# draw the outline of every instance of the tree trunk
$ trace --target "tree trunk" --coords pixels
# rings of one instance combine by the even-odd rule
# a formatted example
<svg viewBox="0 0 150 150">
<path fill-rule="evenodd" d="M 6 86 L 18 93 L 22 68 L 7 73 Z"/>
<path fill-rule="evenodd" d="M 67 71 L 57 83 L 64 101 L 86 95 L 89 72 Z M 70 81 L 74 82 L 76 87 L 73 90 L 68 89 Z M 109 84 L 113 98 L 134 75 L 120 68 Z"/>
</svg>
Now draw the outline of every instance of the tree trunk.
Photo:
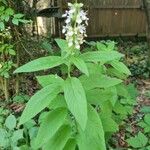
<svg viewBox="0 0 150 150">
<path fill-rule="evenodd" d="M 147 22 L 148 26 L 147 27 L 147 34 L 146 32 L 147 36 L 148 50 L 148 58 L 147 65 L 148 63 L 148 68 L 150 71 L 150 0 L 143 0 L 143 3 L 145 11 Z"/>
</svg>

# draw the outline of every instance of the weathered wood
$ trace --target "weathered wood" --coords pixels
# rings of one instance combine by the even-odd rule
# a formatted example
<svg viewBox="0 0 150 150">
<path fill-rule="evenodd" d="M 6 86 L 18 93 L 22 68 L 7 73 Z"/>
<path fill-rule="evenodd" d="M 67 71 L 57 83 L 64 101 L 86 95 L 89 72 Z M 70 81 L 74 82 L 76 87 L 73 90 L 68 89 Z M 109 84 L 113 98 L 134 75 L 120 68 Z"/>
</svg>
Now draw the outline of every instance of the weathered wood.
<svg viewBox="0 0 150 150">
<path fill-rule="evenodd" d="M 84 8 L 88 10 L 89 24 L 88 29 L 87 27 L 88 36 L 91 37 L 113 36 L 117 36 L 136 35 L 144 35 L 146 32 L 146 24 L 147 24 L 144 10 L 142 0 L 78 0 L 79 2 L 83 2 L 85 6 L 86 7 Z M 74 2 L 74 0 L 62 0 L 63 11 L 67 9 L 67 2 Z"/>
<path fill-rule="evenodd" d="M 142 36 L 145 35 L 146 31 L 146 27 L 147 21 L 145 15 L 144 9 L 143 8 L 143 4 L 142 0 L 78 0 L 78 2 L 83 2 L 85 6 L 85 9 L 88 10 L 89 24 L 87 31 L 89 37 L 117 36 L 136 35 Z M 39 34 L 43 35 L 52 34 L 56 35 L 56 34 L 61 36 L 61 26 L 62 26 L 59 21 L 53 18 L 38 17 L 38 28 Z M 50 7 L 56 0 L 38 0 L 37 6 L 36 6 L 38 10 L 46 9 Z M 67 8 L 67 3 L 70 2 L 74 2 L 74 0 L 57 0 L 57 5 L 59 8 L 60 6 L 59 12 L 64 12 Z M 29 0 L 27 1 L 31 1 L 33 0 Z M 51 28 L 56 28 L 54 29 Z"/>
<path fill-rule="evenodd" d="M 145 8 L 145 12 L 147 20 L 147 35 L 148 49 L 149 47 L 148 54 L 148 61 L 149 71 L 150 69 L 150 0 L 143 0 L 144 8 Z"/>
</svg>

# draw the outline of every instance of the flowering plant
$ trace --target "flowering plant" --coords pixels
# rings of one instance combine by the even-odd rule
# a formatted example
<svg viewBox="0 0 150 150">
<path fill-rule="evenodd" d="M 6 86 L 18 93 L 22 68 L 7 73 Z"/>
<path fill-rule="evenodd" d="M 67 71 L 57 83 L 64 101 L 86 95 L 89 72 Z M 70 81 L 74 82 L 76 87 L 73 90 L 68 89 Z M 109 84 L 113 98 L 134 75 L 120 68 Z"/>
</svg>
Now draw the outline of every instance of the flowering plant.
<svg viewBox="0 0 150 150">
<path fill-rule="evenodd" d="M 63 29 L 62 32 L 65 33 L 66 39 L 68 43 L 68 46 L 71 47 L 73 46 L 74 48 L 79 49 L 80 49 L 80 45 L 83 44 L 84 40 L 84 37 L 87 37 L 86 30 L 86 26 L 88 25 L 88 21 L 89 19 L 87 17 L 87 13 L 82 9 L 83 5 L 82 3 L 76 3 L 74 4 L 68 3 L 69 11 L 65 11 L 67 12 L 63 15 L 63 17 L 67 17 L 66 22 L 65 20 L 66 25 L 62 27 L 64 28 Z"/>
<path fill-rule="evenodd" d="M 57 67 L 59 75 L 53 74 L 36 77 L 42 88 L 42 89 L 32 96 L 28 102 L 24 111 L 20 119 L 20 125 L 25 123 L 40 113 L 46 108 L 47 111 L 45 116 L 42 120 L 33 148 L 36 149 L 40 148 L 44 150 L 73 150 L 77 149 L 82 150 L 106 150 L 105 137 L 104 131 L 112 132 L 117 131 L 118 127 L 112 117 L 112 113 L 114 109 L 115 105 L 119 103 L 117 87 L 119 85 L 125 92 L 124 86 L 122 86 L 123 79 L 119 77 L 122 75 L 130 75 L 128 68 L 119 60 L 124 56 L 116 51 L 114 43 L 108 45 L 97 42 L 94 49 L 95 51 L 90 47 L 91 51 L 83 53 L 76 53 L 76 51 L 80 49 L 80 45 L 84 42 L 84 38 L 86 35 L 86 27 L 88 19 L 85 12 L 82 10 L 83 4 L 79 3 L 72 4 L 68 3 L 69 9 L 63 16 L 67 17 L 66 22 L 66 26 L 63 27 L 63 32 L 66 36 L 66 40 L 60 39 L 55 40 L 61 51 L 61 56 L 49 56 L 40 58 L 32 61 L 18 68 L 14 73 L 27 72 L 33 72 L 41 70 L 50 69 Z M 66 67 L 68 72 L 63 73 L 59 66 L 62 65 Z M 116 129 L 110 130 L 108 126 L 112 123 Z M 76 69 L 78 69 L 79 74 L 76 74 Z M 111 123 L 105 122 L 109 119 Z M 113 74 L 111 71 L 117 73 Z M 119 73 L 119 76 L 115 75 Z"/>
</svg>

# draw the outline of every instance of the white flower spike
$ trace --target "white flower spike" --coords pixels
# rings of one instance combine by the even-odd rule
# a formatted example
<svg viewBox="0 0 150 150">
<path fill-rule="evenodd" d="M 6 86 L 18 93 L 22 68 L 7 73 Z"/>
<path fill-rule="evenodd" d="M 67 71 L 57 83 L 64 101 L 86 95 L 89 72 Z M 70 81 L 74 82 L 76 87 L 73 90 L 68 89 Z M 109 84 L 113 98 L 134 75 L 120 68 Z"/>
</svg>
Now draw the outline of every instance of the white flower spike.
<svg viewBox="0 0 150 150">
<path fill-rule="evenodd" d="M 80 49 L 80 45 L 83 44 L 84 40 L 84 37 L 87 37 L 86 32 L 86 26 L 88 25 L 88 21 L 89 19 L 87 17 L 87 13 L 82 9 L 83 5 L 82 3 L 78 3 L 72 4 L 73 3 L 68 3 L 69 11 L 65 11 L 67 12 L 64 14 L 63 13 L 63 17 L 65 17 L 67 18 L 65 22 L 65 26 L 63 26 L 63 28 L 62 33 L 65 34 L 67 42 L 68 42 L 68 46 L 70 47 L 74 46 L 74 48 L 79 49 Z"/>
</svg>

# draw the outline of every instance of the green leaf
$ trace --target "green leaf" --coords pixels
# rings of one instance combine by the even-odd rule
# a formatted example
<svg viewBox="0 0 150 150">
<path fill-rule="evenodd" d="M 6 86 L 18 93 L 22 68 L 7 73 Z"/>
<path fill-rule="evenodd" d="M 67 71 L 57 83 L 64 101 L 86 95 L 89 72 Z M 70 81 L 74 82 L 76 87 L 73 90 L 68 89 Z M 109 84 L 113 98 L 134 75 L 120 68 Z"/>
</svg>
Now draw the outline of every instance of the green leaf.
<svg viewBox="0 0 150 150">
<path fill-rule="evenodd" d="M 5 20 L 7 23 L 9 20 L 10 16 L 6 14 L 2 14 L 4 15 L 1 15 L 0 19 L 1 17 L 1 20 Z"/>
<path fill-rule="evenodd" d="M 62 150 L 67 142 L 71 135 L 71 127 L 69 125 L 65 125 L 61 127 L 53 137 L 54 138 L 51 138 L 43 148 L 45 150 L 51 150 L 49 149 L 54 150 Z"/>
<path fill-rule="evenodd" d="M 50 109 L 54 109 L 62 107 L 67 108 L 67 105 L 65 100 L 64 95 L 60 95 L 62 94 L 58 95 L 55 99 L 52 100 L 48 107 Z"/>
<path fill-rule="evenodd" d="M 107 50 L 111 51 L 114 50 L 115 50 L 115 45 L 117 44 L 113 41 L 108 41 L 106 42 L 107 46 Z"/>
<path fill-rule="evenodd" d="M 86 93 L 87 97 L 87 99 L 90 104 L 99 105 L 101 106 L 102 105 L 104 101 L 108 101 L 108 100 L 112 99 L 113 95 L 112 91 L 109 89 L 92 89 L 90 90 Z"/>
<path fill-rule="evenodd" d="M 127 115 L 128 113 L 128 111 L 126 107 L 119 102 L 117 102 L 114 107 L 113 110 L 115 113 L 123 115 Z"/>
<path fill-rule="evenodd" d="M 13 24 L 18 26 L 19 24 L 19 20 L 15 18 L 13 18 L 12 21 Z"/>
<path fill-rule="evenodd" d="M 85 92 L 79 79 L 75 78 L 69 78 L 65 81 L 64 88 L 64 93 L 65 99 L 69 109 L 73 115 L 74 115 L 76 120 L 79 124 L 83 130 L 85 129 L 87 121 L 87 102 Z"/>
<path fill-rule="evenodd" d="M 30 128 L 28 133 L 31 141 L 31 146 L 32 146 L 34 142 L 38 132 L 38 127 L 35 126 L 35 127 Z M 34 139 L 34 140 L 33 141 L 33 139 Z"/>
<path fill-rule="evenodd" d="M 127 75 L 126 75 L 111 67 L 112 68 L 107 68 L 107 74 L 111 76 L 116 77 L 120 79 L 126 79 L 127 77 Z"/>
<path fill-rule="evenodd" d="M 109 63 L 117 70 L 122 73 L 129 75 L 131 75 L 131 73 L 129 69 L 125 66 L 126 65 L 121 62 L 117 61 L 113 61 Z"/>
<path fill-rule="evenodd" d="M 106 115 L 107 114 L 104 114 L 100 115 L 100 116 L 104 130 L 105 132 L 109 132 L 113 133 L 119 131 L 118 125 L 111 117 Z"/>
<path fill-rule="evenodd" d="M 56 42 L 60 49 L 64 51 L 67 51 L 68 47 L 68 44 L 66 40 L 60 39 L 55 39 Z"/>
<path fill-rule="evenodd" d="M 104 63 L 118 59 L 119 59 L 124 56 L 124 55 L 116 51 L 97 51 L 95 52 L 88 52 L 81 55 L 81 57 L 84 61 L 89 62 L 99 62 Z"/>
<path fill-rule="evenodd" d="M 24 128 L 28 129 L 28 130 L 35 126 L 36 124 L 36 122 L 32 119 L 29 120 L 29 121 L 24 124 Z"/>
<path fill-rule="evenodd" d="M 42 86 L 43 87 L 44 87 L 51 84 L 57 84 L 61 86 L 63 84 L 64 80 L 60 77 L 57 75 L 46 75 L 42 76 L 37 76 L 38 83 L 39 82 Z"/>
<path fill-rule="evenodd" d="M 95 74 L 97 74 L 101 75 L 104 71 L 105 69 L 103 68 L 105 67 L 99 64 L 91 63 L 86 63 L 86 64 L 88 68 L 89 73 L 90 75 Z"/>
<path fill-rule="evenodd" d="M 32 21 L 31 20 L 19 19 L 19 22 L 26 24 L 28 23 L 32 23 Z"/>
<path fill-rule="evenodd" d="M 144 106 L 141 108 L 141 112 L 147 114 L 145 113 L 150 113 L 150 106 Z"/>
<path fill-rule="evenodd" d="M 0 22 L 0 29 L 2 32 L 5 28 L 5 24 L 2 22 Z"/>
<path fill-rule="evenodd" d="M 16 119 L 14 115 L 10 114 L 5 121 L 5 123 L 6 127 L 10 130 L 13 130 L 16 126 Z"/>
<path fill-rule="evenodd" d="M 9 49 L 9 54 L 12 55 L 16 55 L 16 53 L 13 49 Z"/>
<path fill-rule="evenodd" d="M 44 119 L 39 129 L 35 144 L 35 148 L 39 148 L 40 147 L 50 139 L 57 131 L 63 124 L 67 115 L 67 110 L 64 108 L 59 108 L 55 110 L 54 110 L 48 114 L 47 115 Z"/>
<path fill-rule="evenodd" d="M 52 45 L 48 42 L 50 41 L 47 40 L 43 41 L 43 43 L 41 45 L 42 48 L 51 54 L 53 54 L 53 52 Z"/>
<path fill-rule="evenodd" d="M 23 139 L 23 129 L 18 129 L 20 130 L 17 130 L 13 132 L 13 137 L 12 135 L 11 140 L 13 144 L 13 145 L 17 145 L 18 140 Z"/>
<path fill-rule="evenodd" d="M 146 122 L 140 121 L 142 122 L 138 123 L 139 126 L 143 128 L 144 128 L 144 133 L 149 133 L 150 131 L 150 124 L 144 123 Z"/>
<path fill-rule="evenodd" d="M 96 45 L 97 49 L 100 51 L 106 51 L 107 49 L 106 45 L 105 44 L 101 42 L 97 42 Z"/>
<path fill-rule="evenodd" d="M 101 113 L 99 114 L 103 115 L 107 115 L 106 116 L 111 118 L 113 109 L 113 107 L 110 101 L 106 101 L 102 102 L 102 104 L 100 105 Z"/>
<path fill-rule="evenodd" d="M 39 91 L 33 96 L 31 98 L 27 104 L 25 110 L 23 112 L 22 116 L 21 116 L 19 124 L 23 124 L 28 121 L 36 115 L 46 107 L 48 106 L 53 99 L 57 96 L 60 91 L 61 88 L 57 85 L 53 84 L 48 86 L 47 86 L 43 88 L 43 89 Z"/>
<path fill-rule="evenodd" d="M 5 11 L 6 14 L 9 15 L 13 15 L 14 14 L 14 10 L 11 8 L 7 8 Z"/>
<path fill-rule="evenodd" d="M 57 56 L 49 56 L 47 57 L 43 57 L 32 61 L 22 66 L 17 69 L 16 69 L 14 73 L 27 72 L 32 72 L 42 70 L 48 69 L 58 66 L 63 63 L 63 59 L 62 61 L 61 57 Z"/>
<path fill-rule="evenodd" d="M 132 99 L 136 99 L 138 95 L 138 91 L 135 87 L 135 85 L 130 83 L 127 87 L 127 89 Z"/>
<path fill-rule="evenodd" d="M 116 87 L 118 95 L 122 97 L 126 98 L 130 96 L 128 92 L 127 87 L 123 84 L 118 84 Z"/>
<path fill-rule="evenodd" d="M 69 49 L 67 41 L 62 39 L 55 39 L 55 40 L 57 44 L 61 50 L 61 55 L 64 57 L 68 51 Z"/>
<path fill-rule="evenodd" d="M 6 148 L 4 147 L 8 147 L 9 143 L 8 137 L 7 139 L 8 134 L 6 130 L 2 128 L 0 128 L 0 149 L 2 147 Z"/>
<path fill-rule="evenodd" d="M 89 74 L 88 69 L 86 64 L 82 59 L 78 57 L 74 57 L 73 59 L 72 57 L 72 61 L 74 64 L 80 71 L 88 76 L 89 76 Z"/>
<path fill-rule="evenodd" d="M 148 141 L 148 138 L 141 132 L 139 132 L 138 135 L 134 136 L 136 137 L 132 137 L 128 139 L 127 140 L 128 144 L 134 148 L 140 148 L 145 147 Z"/>
<path fill-rule="evenodd" d="M 90 90 L 96 88 L 108 88 L 116 85 L 121 83 L 122 81 L 122 80 L 115 78 L 108 77 L 103 75 L 91 75 L 88 77 L 84 75 L 79 78 L 85 90 Z"/>
<path fill-rule="evenodd" d="M 15 14 L 14 17 L 15 18 L 19 19 L 25 16 L 24 15 L 24 14 L 17 13 L 19 14 Z"/>
<path fill-rule="evenodd" d="M 102 125 L 101 120 L 98 115 L 96 111 L 90 106 L 88 108 L 88 120 L 87 125 L 85 131 L 83 131 L 80 129 L 79 128 L 78 143 L 79 149 L 84 150 L 106 150 L 104 134 L 104 131 Z"/>
<path fill-rule="evenodd" d="M 65 150 L 75 150 L 76 148 L 76 143 L 75 139 L 72 138 L 68 140 L 64 148 L 62 149 Z"/>
<path fill-rule="evenodd" d="M 146 114 L 144 118 L 144 120 L 150 127 L 150 114 Z"/>
</svg>

